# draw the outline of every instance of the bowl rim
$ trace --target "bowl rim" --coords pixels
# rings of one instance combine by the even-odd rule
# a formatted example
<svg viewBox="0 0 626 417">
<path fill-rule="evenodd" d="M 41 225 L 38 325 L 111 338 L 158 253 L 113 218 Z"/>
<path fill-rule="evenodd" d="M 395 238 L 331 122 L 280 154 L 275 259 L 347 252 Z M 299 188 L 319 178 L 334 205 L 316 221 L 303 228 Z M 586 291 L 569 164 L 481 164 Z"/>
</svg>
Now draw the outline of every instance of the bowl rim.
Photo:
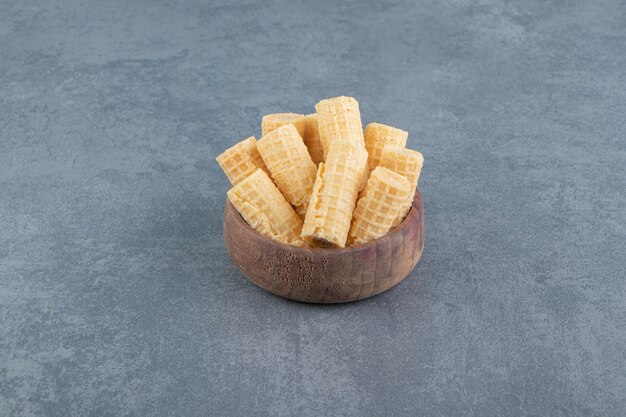
<svg viewBox="0 0 626 417">
<path fill-rule="evenodd" d="M 324 253 L 331 254 L 357 252 L 373 248 L 381 241 L 388 238 L 392 235 L 402 232 L 410 222 L 419 221 L 419 217 L 423 215 L 423 203 L 419 189 L 416 189 L 414 199 L 408 214 L 398 226 L 385 235 L 366 243 L 358 245 L 341 248 L 333 247 L 328 248 L 322 247 L 301 247 L 287 244 L 273 239 L 259 232 L 248 224 L 232 204 L 228 198 L 226 198 L 225 205 L 225 215 L 226 213 L 226 207 L 230 205 L 230 209 L 236 212 L 235 221 L 241 224 L 260 240 L 280 248 L 294 252 L 306 253 L 311 252 L 322 254 Z"/>
</svg>

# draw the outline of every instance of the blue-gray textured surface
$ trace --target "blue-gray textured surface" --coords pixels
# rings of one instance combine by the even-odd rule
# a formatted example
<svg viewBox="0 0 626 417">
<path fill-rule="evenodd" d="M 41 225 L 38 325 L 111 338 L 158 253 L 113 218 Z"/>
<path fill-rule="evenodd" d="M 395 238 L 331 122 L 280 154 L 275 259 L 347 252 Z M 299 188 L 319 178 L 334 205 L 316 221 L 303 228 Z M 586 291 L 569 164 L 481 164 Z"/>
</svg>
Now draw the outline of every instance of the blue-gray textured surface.
<svg viewBox="0 0 626 417">
<path fill-rule="evenodd" d="M 619 416 L 626 411 L 626 4 L 619 1 L 463 1 L 269 2 L 125 1 L 0 1 L 0 416 L 193 416 L 302 415 L 381 416 L 448 415 Z M 369 301 L 337 306 L 304 305 L 273 297 L 248 282 L 231 263 L 222 242 L 222 209 L 228 184 L 213 158 L 226 147 L 251 134 L 258 134 L 262 114 L 283 111 L 311 112 L 316 100 L 342 94 L 358 97 L 365 122 L 380 121 L 410 130 L 409 146 L 423 151 L 426 161 L 420 186 L 426 206 L 427 236 L 424 256 L 412 275 L 398 287 Z"/>
</svg>

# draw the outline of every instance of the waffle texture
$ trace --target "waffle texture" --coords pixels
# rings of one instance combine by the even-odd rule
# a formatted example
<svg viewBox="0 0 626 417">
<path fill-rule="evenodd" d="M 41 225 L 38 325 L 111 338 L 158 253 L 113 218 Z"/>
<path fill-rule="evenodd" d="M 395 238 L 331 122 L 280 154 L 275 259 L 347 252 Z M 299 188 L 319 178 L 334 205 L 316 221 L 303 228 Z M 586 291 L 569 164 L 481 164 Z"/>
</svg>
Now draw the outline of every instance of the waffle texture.
<svg viewBox="0 0 626 417">
<path fill-rule="evenodd" d="M 410 185 L 407 179 L 401 175 L 383 167 L 378 167 L 373 170 L 363 191 L 360 196 L 354 213 L 349 235 L 349 242 L 353 245 L 363 244 L 383 236 L 391 230 L 394 222 L 403 210 L 405 203 L 411 194 Z"/>
<path fill-rule="evenodd" d="M 364 135 L 365 145 L 368 155 L 368 164 L 371 170 L 379 165 L 381 154 L 385 145 L 391 145 L 401 147 L 405 147 L 408 136 L 408 132 L 397 128 L 379 123 L 371 123 L 366 126 Z"/>
<path fill-rule="evenodd" d="M 365 146 L 361 119 L 358 101 L 351 97 L 342 96 L 329 99 L 322 100 L 316 104 L 316 110 L 318 114 L 318 127 L 320 138 L 324 151 L 324 158 L 326 161 L 331 141 L 342 140 L 351 141 L 359 145 L 363 150 L 358 154 L 366 159 L 365 166 L 360 163 L 357 165 L 362 168 L 359 173 L 360 177 L 359 190 L 360 192 L 365 185 L 369 176 L 369 167 L 367 163 L 368 156 Z"/>
<path fill-rule="evenodd" d="M 296 213 L 268 176 L 263 170 L 259 169 L 229 190 L 227 194 L 231 202 L 248 224 L 264 235 L 281 242 L 298 246 L 303 246 L 303 242 L 300 238 L 303 221 Z"/>
<path fill-rule="evenodd" d="M 322 100 L 316 104 L 316 109 L 318 116 L 318 127 L 320 139 L 324 150 L 324 156 L 327 157 L 330 142 L 336 140 L 346 140 L 355 141 L 365 147 L 364 142 L 363 131 L 358 101 L 351 97 L 341 96 L 329 99 Z"/>
<path fill-rule="evenodd" d="M 300 211 L 306 211 L 315 180 L 317 167 L 313 162 L 302 139 L 293 125 L 287 124 L 271 132 L 258 141 L 257 147 L 265 164 L 269 170 L 274 181 L 288 202 L 294 206 L 304 206 Z"/>
<path fill-rule="evenodd" d="M 380 161 L 379 166 L 387 168 L 403 176 L 408 180 L 411 187 L 411 191 L 410 196 L 406 202 L 400 215 L 394 222 L 393 227 L 397 226 L 404 218 L 408 213 L 412 204 L 424 160 L 423 155 L 419 152 L 398 146 L 386 145 L 383 149 Z"/>
<path fill-rule="evenodd" d="M 313 245 L 325 246 L 345 247 L 359 188 L 361 175 L 367 163 L 363 156 L 364 150 L 359 144 L 349 140 L 333 140 L 329 146 L 326 162 L 319 165 L 309 207 L 306 215 L 301 237 Z"/>
<path fill-rule="evenodd" d="M 322 143 L 319 135 L 318 124 L 318 115 L 314 113 L 305 116 L 305 132 L 303 138 L 304 142 L 308 149 L 310 155 L 313 162 L 317 165 L 324 160 L 324 153 Z"/>
<path fill-rule="evenodd" d="M 305 122 L 304 115 L 293 113 L 278 113 L 272 114 L 265 115 L 262 119 L 262 137 L 276 129 L 287 124 L 291 124 L 295 126 L 300 136 L 304 138 L 305 132 Z"/>
<path fill-rule="evenodd" d="M 218 163 L 227 176 L 232 185 L 237 184 L 260 168 L 269 173 L 265 165 L 257 148 L 257 140 L 253 137 L 249 137 L 231 147 L 215 158 Z"/>
</svg>

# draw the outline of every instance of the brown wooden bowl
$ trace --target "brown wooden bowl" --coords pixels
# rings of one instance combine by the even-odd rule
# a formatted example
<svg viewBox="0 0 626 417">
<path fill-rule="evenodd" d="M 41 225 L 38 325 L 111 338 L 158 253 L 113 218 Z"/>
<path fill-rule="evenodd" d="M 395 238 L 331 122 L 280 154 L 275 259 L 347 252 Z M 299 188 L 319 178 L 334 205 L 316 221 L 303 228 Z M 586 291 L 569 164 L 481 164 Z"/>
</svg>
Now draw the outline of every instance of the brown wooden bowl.
<svg viewBox="0 0 626 417">
<path fill-rule="evenodd" d="M 383 237 L 363 245 L 344 248 L 302 248 L 280 243 L 261 234 L 247 224 L 227 198 L 224 213 L 224 241 L 232 260 L 249 280 L 271 293 L 293 300 L 316 303 L 336 303 L 354 301 L 370 297 L 387 290 L 401 282 L 412 271 L 419 260 L 424 246 L 424 216 L 421 196 L 418 190 L 415 196 L 412 208 L 406 218 L 399 226 Z"/>
</svg>

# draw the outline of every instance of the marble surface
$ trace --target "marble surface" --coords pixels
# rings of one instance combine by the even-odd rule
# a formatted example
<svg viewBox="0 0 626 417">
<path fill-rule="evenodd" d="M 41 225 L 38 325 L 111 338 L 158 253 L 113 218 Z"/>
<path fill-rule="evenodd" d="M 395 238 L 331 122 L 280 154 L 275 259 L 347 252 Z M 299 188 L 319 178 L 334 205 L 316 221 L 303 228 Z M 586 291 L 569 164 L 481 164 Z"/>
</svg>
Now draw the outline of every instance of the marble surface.
<svg viewBox="0 0 626 417">
<path fill-rule="evenodd" d="M 623 416 L 626 409 L 626 7 L 623 1 L 342 1 L 300 2 L 162 1 L 0 0 L 0 411 L 1 416 Z M 259 132 L 262 114 L 284 111 L 311 112 L 317 100 L 343 94 L 359 98 L 364 122 L 379 121 L 410 130 L 409 144 L 427 158 L 419 185 L 425 202 L 427 233 L 425 252 L 413 275 L 395 289 L 367 301 L 335 306 L 306 305 L 279 299 L 250 284 L 230 262 L 221 237 L 223 205 L 228 183 L 213 158 L 235 141 Z"/>
</svg>

